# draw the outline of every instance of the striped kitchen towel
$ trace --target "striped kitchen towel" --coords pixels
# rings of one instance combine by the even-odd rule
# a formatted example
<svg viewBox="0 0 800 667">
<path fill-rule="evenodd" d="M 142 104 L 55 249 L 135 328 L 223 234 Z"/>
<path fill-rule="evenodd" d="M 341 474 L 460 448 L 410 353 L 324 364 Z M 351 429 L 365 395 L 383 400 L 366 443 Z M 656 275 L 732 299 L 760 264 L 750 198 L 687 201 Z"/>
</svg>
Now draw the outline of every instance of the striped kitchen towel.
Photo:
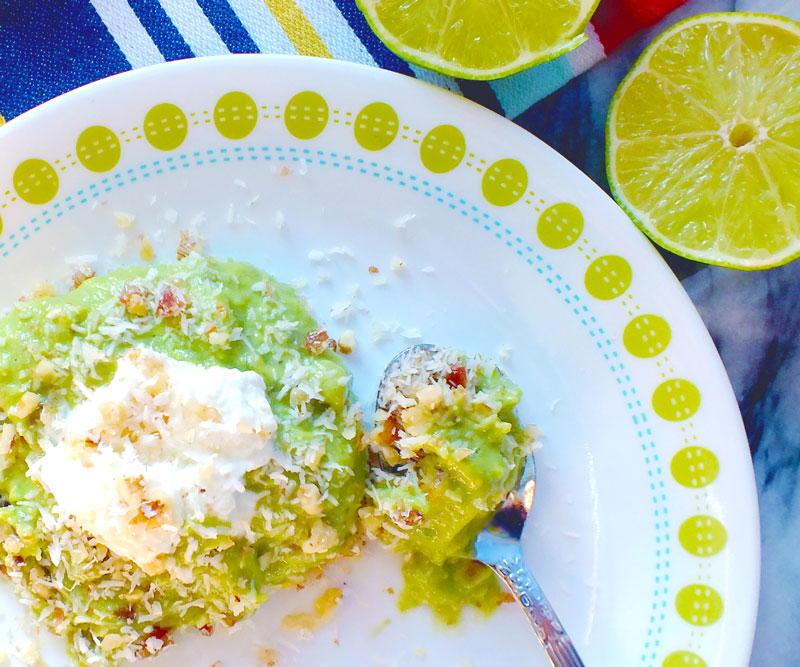
<svg viewBox="0 0 800 667">
<path fill-rule="evenodd" d="M 603 0 L 592 23 L 587 27 L 588 40 L 578 49 L 548 63 L 493 82 L 467 81 L 444 76 L 410 64 L 393 54 L 374 35 L 353 0 L 0 0 L 0 122 L 7 120 L 59 94 L 111 74 L 176 59 L 233 53 L 300 54 L 334 58 L 385 68 L 446 87 L 513 119 L 537 102 L 606 56 L 606 52 L 637 30 L 651 24 L 686 0 Z"/>
</svg>

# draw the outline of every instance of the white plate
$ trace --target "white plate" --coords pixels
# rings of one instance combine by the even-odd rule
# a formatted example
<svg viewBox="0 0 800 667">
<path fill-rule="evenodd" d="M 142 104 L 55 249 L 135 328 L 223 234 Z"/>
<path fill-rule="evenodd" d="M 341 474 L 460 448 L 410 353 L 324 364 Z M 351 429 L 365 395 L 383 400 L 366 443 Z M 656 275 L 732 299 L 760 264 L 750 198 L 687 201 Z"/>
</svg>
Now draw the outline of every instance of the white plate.
<svg viewBox="0 0 800 667">
<path fill-rule="evenodd" d="M 342 63 L 289 57 L 237 56 L 179 62 L 117 76 L 67 94 L 15 119 L 0 131 L 1 302 L 6 305 L 40 279 L 67 280 L 71 256 L 97 255 L 101 271 L 138 260 L 137 234 L 147 235 L 161 260 L 173 260 L 180 229 L 198 226 L 209 254 L 249 260 L 286 282 L 304 280 L 315 314 L 335 336 L 347 327 L 356 330 L 360 348 L 348 360 L 360 400 L 370 406 L 381 369 L 397 350 L 420 339 L 498 356 L 525 391 L 521 414 L 547 434 L 537 459 L 539 475 L 535 506 L 524 537 L 528 559 L 589 666 L 747 665 L 758 596 L 759 533 L 753 471 L 735 399 L 716 351 L 688 297 L 658 255 L 610 199 L 565 160 L 515 125 L 456 96 L 402 76 Z M 332 568 L 315 590 L 280 592 L 236 632 L 207 639 L 186 636 L 152 665 L 256 665 L 256 647 L 278 648 L 283 665 L 546 665 L 542 652 L 517 607 L 506 605 L 488 620 L 470 615 L 458 629 L 437 628 L 426 609 L 399 614 L 387 586 L 400 587 L 396 557 L 377 550 Z M 305 643 L 276 630 L 284 613 L 308 609 L 316 591 L 340 583 L 346 594 L 334 620 Z M 115 225 L 114 211 L 135 214 L 135 229 L 126 233 Z M 101 141 L 81 133 L 91 125 L 111 129 L 110 144 Z M 5 629 L 24 650 L 26 640 L 7 612 Z M 350 321 L 333 318 L 330 308 L 350 302 Z M 632 344 L 630 334 L 656 333 L 648 345 Z M 375 285 L 369 266 L 377 266 L 386 285 Z M 119 235 L 129 236 L 128 254 L 120 255 Z M 678 416 L 672 399 L 688 398 Z M 388 330 L 374 343 L 375 328 Z M 393 257 L 405 262 L 393 271 Z"/>
</svg>

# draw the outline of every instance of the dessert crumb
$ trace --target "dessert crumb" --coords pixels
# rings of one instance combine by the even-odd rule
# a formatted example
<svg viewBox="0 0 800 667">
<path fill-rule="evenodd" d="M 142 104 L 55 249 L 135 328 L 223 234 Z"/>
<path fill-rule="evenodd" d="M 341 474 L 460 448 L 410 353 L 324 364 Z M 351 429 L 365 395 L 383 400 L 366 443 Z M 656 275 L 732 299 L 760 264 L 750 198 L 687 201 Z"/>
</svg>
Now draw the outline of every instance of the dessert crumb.
<svg viewBox="0 0 800 667">
<path fill-rule="evenodd" d="M 350 354 L 355 350 L 357 345 L 355 333 L 352 329 L 348 329 L 341 333 L 338 340 L 339 350 L 344 354 Z"/>
<path fill-rule="evenodd" d="M 135 219 L 134 215 L 125 212 L 117 211 L 113 213 L 117 226 L 122 229 L 128 229 L 133 227 Z"/>
<path fill-rule="evenodd" d="M 139 235 L 139 254 L 141 259 L 145 262 L 152 262 L 155 256 L 152 245 L 148 239 L 143 235 Z"/>
<path fill-rule="evenodd" d="M 56 294 L 56 290 L 54 286 L 50 283 L 46 281 L 38 281 L 34 283 L 32 296 L 35 298 L 55 296 Z"/>
<path fill-rule="evenodd" d="M 265 665 L 268 667 L 272 667 L 277 664 L 281 656 L 280 652 L 274 649 L 268 648 L 263 648 L 258 651 L 257 656 L 261 664 Z"/>
<path fill-rule="evenodd" d="M 72 276 L 72 280 L 73 288 L 76 288 L 91 278 L 95 277 L 96 273 L 94 268 L 86 264 L 77 267 Z"/>
<path fill-rule="evenodd" d="M 282 632 L 292 633 L 303 639 L 310 639 L 314 631 L 330 621 L 342 598 L 342 589 L 333 587 L 326 590 L 314 601 L 314 613 L 303 612 L 286 615 L 282 620 L 280 628 Z"/>
<path fill-rule="evenodd" d="M 186 230 L 180 230 L 180 239 L 177 251 L 177 259 L 180 260 L 184 259 L 193 252 L 201 254 L 203 250 L 202 244 L 197 236 Z"/>
</svg>

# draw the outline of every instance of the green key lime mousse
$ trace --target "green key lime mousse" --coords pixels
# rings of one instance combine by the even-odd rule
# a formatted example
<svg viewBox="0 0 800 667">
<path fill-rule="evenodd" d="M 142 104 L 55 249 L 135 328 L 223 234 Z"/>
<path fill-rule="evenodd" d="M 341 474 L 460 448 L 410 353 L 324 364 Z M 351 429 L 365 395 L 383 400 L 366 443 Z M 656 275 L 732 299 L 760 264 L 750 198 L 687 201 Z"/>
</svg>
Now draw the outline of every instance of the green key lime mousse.
<svg viewBox="0 0 800 667">
<path fill-rule="evenodd" d="M 517 481 L 532 443 L 532 430 L 522 428 L 514 412 L 522 391 L 489 361 L 468 358 L 459 351 L 435 349 L 402 357 L 398 366 L 391 371 L 392 381 L 383 385 L 373 430 L 367 436 L 371 465 L 367 488 L 369 504 L 360 511 L 366 530 L 406 556 L 403 569 L 406 586 L 400 598 L 401 609 L 425 603 L 447 624 L 458 621 L 462 607 L 469 604 L 491 612 L 504 597 L 492 571 L 471 559 L 474 538 Z"/>
<path fill-rule="evenodd" d="M 49 629 L 66 636 L 73 661 L 79 665 L 113 664 L 156 654 L 183 628 L 195 627 L 207 634 L 250 615 L 273 587 L 295 581 L 340 553 L 355 535 L 357 511 L 363 500 L 365 455 L 359 451 L 360 421 L 349 392 L 349 376 L 330 339 L 320 330 L 297 293 L 247 264 L 190 256 L 172 265 L 131 268 L 88 280 L 68 294 L 19 302 L 0 323 L 0 565 L 22 600 Z"/>
</svg>

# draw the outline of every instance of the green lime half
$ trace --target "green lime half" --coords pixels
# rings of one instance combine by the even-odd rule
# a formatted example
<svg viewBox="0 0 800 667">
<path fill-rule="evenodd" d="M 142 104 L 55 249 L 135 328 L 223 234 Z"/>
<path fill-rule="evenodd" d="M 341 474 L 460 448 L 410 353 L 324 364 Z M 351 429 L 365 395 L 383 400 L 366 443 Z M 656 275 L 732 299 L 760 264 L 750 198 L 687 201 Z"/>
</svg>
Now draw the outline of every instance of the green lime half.
<svg viewBox="0 0 800 667">
<path fill-rule="evenodd" d="M 607 124 L 607 172 L 612 193 L 638 226 L 661 246 L 690 259 L 740 269 L 763 269 L 784 264 L 800 255 L 800 24 L 780 17 L 745 13 L 717 13 L 692 17 L 667 30 L 650 45 L 621 84 L 612 101 Z"/>
<path fill-rule="evenodd" d="M 391 50 L 411 62 L 445 74 L 468 79 L 495 79 L 554 58 L 577 47 L 587 39 L 583 32 L 599 0 L 450 0 L 356 0 L 374 31 Z"/>
</svg>

